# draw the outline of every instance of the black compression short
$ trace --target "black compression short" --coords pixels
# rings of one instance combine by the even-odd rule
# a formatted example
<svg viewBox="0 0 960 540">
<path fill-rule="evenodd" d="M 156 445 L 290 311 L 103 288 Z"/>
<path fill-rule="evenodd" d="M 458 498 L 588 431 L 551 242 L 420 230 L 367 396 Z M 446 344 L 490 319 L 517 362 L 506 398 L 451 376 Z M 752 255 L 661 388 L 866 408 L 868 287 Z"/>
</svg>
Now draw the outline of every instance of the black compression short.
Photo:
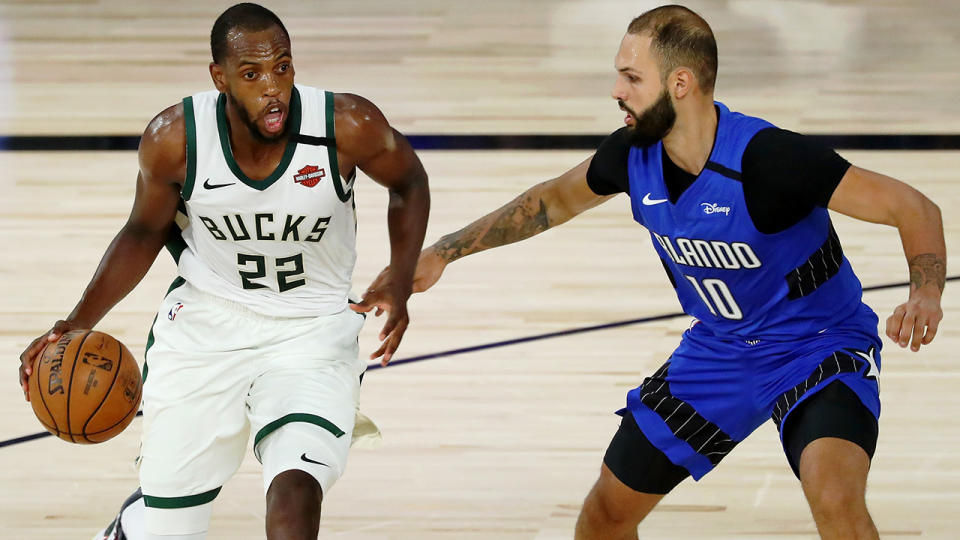
<svg viewBox="0 0 960 540">
<path fill-rule="evenodd" d="M 854 443 L 861 447 L 872 460 L 875 451 L 878 435 L 878 421 L 851 389 L 839 381 L 834 381 L 800 404 L 789 415 L 781 427 L 784 449 L 793 472 L 799 478 L 799 464 L 802 451 L 808 444 L 817 439 L 825 437 L 840 438 Z"/>
<path fill-rule="evenodd" d="M 639 428 L 631 412 L 625 411 L 620 426 L 609 446 L 604 457 L 604 463 L 619 480 L 635 491 L 653 494 L 666 494 L 683 480 L 690 475 L 686 468 L 673 464 L 660 450 L 653 446 Z"/>
<path fill-rule="evenodd" d="M 840 381 L 834 381 L 803 402 L 790 413 L 782 427 L 785 453 L 795 475 L 799 478 L 799 464 L 802 451 L 811 442 L 822 437 L 834 437 L 850 441 L 858 445 L 872 458 L 875 450 L 878 434 L 877 420 L 858 398 L 856 394 Z M 674 464 L 658 449 L 652 445 L 636 424 L 632 414 L 627 411 L 604 456 L 604 463 L 619 480 L 635 491 L 654 494 L 667 494 L 690 474 L 685 468 Z"/>
</svg>

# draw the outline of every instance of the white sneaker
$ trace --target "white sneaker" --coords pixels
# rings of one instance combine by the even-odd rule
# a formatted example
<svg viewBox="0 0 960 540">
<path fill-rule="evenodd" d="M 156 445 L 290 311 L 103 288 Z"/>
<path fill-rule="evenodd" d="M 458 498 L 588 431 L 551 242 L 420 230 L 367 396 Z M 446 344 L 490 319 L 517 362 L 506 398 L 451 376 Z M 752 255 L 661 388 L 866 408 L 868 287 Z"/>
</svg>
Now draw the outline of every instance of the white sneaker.
<svg viewBox="0 0 960 540">
<path fill-rule="evenodd" d="M 133 494 L 124 501 L 119 512 L 114 520 L 103 530 L 93 537 L 93 540 L 135 540 L 142 538 L 143 520 L 143 511 L 142 492 L 139 488 Z M 127 534 L 124 527 L 129 531 L 136 534 Z"/>
</svg>

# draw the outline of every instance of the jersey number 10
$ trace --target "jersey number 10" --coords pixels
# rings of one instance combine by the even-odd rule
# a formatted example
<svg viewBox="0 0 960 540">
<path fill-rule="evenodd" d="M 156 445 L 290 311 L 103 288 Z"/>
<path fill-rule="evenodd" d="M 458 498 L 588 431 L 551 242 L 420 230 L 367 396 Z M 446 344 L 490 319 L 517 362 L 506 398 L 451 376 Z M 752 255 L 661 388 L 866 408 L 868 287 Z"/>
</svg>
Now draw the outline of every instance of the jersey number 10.
<svg viewBox="0 0 960 540">
<path fill-rule="evenodd" d="M 701 284 L 693 276 L 683 275 L 691 284 L 713 315 L 718 315 L 724 318 L 732 320 L 741 320 L 743 317 L 742 311 L 736 302 L 728 286 L 722 280 L 713 278 L 703 279 Z"/>
</svg>

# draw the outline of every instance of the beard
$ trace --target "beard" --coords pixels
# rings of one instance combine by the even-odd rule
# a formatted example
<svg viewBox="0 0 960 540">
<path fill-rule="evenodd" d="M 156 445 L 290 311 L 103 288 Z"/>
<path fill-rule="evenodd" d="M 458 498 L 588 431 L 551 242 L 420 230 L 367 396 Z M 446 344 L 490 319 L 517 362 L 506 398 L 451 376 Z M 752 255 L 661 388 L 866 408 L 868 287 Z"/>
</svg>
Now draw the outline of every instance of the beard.
<svg viewBox="0 0 960 540">
<path fill-rule="evenodd" d="M 668 93 L 665 88 L 655 103 L 638 115 L 623 102 L 619 101 L 620 107 L 633 117 L 635 123 L 627 129 L 629 145 L 640 147 L 647 146 L 660 140 L 670 132 L 676 120 L 676 111 L 672 104 Z"/>
<path fill-rule="evenodd" d="M 253 139 L 259 143 L 268 144 L 276 142 L 286 136 L 289 128 L 290 122 L 285 118 L 284 129 L 275 135 L 264 135 L 260 130 L 258 125 L 250 116 L 247 110 L 231 94 L 227 93 L 227 99 L 231 102 Z"/>
</svg>

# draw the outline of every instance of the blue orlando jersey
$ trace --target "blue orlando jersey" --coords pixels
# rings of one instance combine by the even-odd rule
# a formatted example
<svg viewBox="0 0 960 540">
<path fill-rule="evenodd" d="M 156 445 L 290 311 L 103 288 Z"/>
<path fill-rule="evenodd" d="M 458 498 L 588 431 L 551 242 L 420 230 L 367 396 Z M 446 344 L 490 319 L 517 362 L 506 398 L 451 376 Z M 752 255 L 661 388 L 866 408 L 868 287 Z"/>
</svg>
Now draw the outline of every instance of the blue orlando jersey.
<svg viewBox="0 0 960 540">
<path fill-rule="evenodd" d="M 858 327 L 876 333 L 877 316 L 861 302 L 862 287 L 843 253 L 826 208 L 819 207 L 790 227 L 772 235 L 759 232 L 747 209 L 740 175 L 742 158 L 748 143 L 758 131 L 774 126 L 764 120 L 729 111 L 722 103 L 716 103 L 718 122 L 714 147 L 704 169 L 674 204 L 670 201 L 663 174 L 661 141 L 643 148 L 631 147 L 628 159 L 629 191 L 634 218 L 651 232 L 653 243 L 673 280 L 684 312 L 700 320 L 714 334 L 749 338 L 790 339 L 811 335 L 840 325 Z"/>
</svg>

